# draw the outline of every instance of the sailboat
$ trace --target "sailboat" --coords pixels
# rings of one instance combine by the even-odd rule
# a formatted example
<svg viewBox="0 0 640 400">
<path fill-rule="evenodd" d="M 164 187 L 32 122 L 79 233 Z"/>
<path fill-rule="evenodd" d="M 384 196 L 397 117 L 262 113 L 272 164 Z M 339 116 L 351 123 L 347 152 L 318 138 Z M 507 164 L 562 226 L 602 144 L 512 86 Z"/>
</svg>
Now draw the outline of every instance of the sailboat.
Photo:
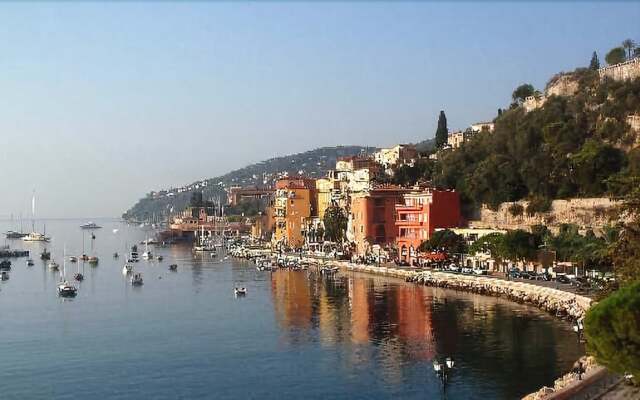
<svg viewBox="0 0 640 400">
<path fill-rule="evenodd" d="M 83 275 L 80 271 L 80 265 L 81 264 L 77 263 L 77 257 L 71 257 L 76 259 L 77 269 L 77 271 L 74 275 L 74 279 L 79 282 L 83 281 L 84 280 L 84 276 Z"/>
<path fill-rule="evenodd" d="M 153 258 L 152 254 L 148 249 L 148 244 L 145 240 L 145 250 L 142 255 L 142 258 L 146 260 L 150 260 Z"/>
<path fill-rule="evenodd" d="M 26 234 L 28 233 L 24 233 L 22 227 L 22 218 L 20 215 L 20 231 L 8 230 L 5 234 L 6 238 L 9 239 L 20 239 L 28 235 Z M 12 226 L 13 224 L 13 213 L 11 216 Z"/>
<path fill-rule="evenodd" d="M 23 240 L 29 242 L 37 241 L 42 242 L 47 242 L 51 239 L 46 236 L 46 225 L 45 228 L 45 233 L 40 233 L 35 231 L 35 190 L 32 199 L 32 232 L 31 232 L 23 237 Z"/>
<path fill-rule="evenodd" d="M 57 287 L 58 295 L 61 297 L 76 297 L 78 289 L 73 285 L 70 282 L 66 281 L 66 247 L 63 256 L 63 269 L 60 277 L 60 281 Z"/>
</svg>

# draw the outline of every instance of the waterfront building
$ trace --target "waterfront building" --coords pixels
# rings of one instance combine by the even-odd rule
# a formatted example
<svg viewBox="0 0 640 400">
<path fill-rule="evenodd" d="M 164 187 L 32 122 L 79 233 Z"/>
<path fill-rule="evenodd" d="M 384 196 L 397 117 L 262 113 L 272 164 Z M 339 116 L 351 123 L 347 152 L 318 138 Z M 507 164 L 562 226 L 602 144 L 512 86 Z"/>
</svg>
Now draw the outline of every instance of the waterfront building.
<svg viewBox="0 0 640 400">
<path fill-rule="evenodd" d="M 446 190 L 423 189 L 403 194 L 403 201 L 395 205 L 396 221 L 395 219 L 396 243 L 400 260 L 412 263 L 418 259 L 418 248 L 422 242 L 428 240 L 437 228 L 451 228 L 459 226 L 461 222 L 460 203 L 458 192 Z"/>
<path fill-rule="evenodd" d="M 294 248 L 299 248 L 304 244 L 305 240 L 304 232 L 306 223 L 309 218 L 316 213 L 317 208 L 316 199 L 316 183 L 314 179 L 298 177 L 299 178 L 291 178 L 281 179 L 276 182 L 276 188 L 273 206 L 274 220 L 274 227 L 275 229 L 272 241 L 276 246 L 280 246 L 284 245 Z"/>
<path fill-rule="evenodd" d="M 362 255 L 367 254 L 375 244 L 383 247 L 387 247 L 395 242 L 397 231 L 395 224 L 395 205 L 402 202 L 403 195 L 411 190 L 395 186 L 381 186 L 373 189 L 367 192 L 356 194 L 352 197 L 350 211 L 352 219 L 353 235 L 357 254 Z"/>
</svg>

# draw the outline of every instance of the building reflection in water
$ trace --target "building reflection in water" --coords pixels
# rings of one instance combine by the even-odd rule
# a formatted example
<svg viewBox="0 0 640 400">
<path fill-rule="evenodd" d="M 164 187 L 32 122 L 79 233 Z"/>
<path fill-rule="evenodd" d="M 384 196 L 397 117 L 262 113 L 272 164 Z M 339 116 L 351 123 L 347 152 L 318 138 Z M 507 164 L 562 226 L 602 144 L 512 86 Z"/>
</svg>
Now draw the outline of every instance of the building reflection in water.
<svg viewBox="0 0 640 400">
<path fill-rule="evenodd" d="M 433 357 L 434 349 L 430 310 L 430 299 L 423 288 L 413 285 L 389 284 L 382 279 L 361 276 L 341 277 L 333 279 L 325 279 L 315 276 L 310 279 L 304 272 L 278 271 L 271 275 L 272 293 L 276 319 L 282 330 L 282 337 L 286 344 L 294 345 L 310 340 L 318 340 L 324 347 L 339 346 L 348 352 L 348 366 L 368 365 L 374 357 L 382 367 L 385 380 L 401 381 L 402 366 L 409 362 L 429 361 Z"/>
</svg>

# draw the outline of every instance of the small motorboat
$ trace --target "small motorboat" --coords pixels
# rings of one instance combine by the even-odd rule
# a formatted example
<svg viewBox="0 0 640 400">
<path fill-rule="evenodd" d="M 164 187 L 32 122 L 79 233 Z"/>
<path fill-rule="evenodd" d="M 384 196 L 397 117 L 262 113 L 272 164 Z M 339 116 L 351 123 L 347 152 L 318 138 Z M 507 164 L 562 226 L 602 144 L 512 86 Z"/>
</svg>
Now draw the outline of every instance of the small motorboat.
<svg viewBox="0 0 640 400">
<path fill-rule="evenodd" d="M 125 264 L 122 270 L 122 273 L 125 275 L 130 273 L 133 272 L 133 266 L 131 264 L 127 263 L 128 264 Z"/>
<path fill-rule="evenodd" d="M 0 271 L 0 280 L 5 281 L 9 279 L 9 273 L 6 271 Z"/>
<path fill-rule="evenodd" d="M 75 297 L 77 294 L 77 288 L 66 281 L 59 283 L 57 290 L 60 297 Z"/>
<path fill-rule="evenodd" d="M 34 263 L 33 259 L 29 258 L 26 262 L 27 266 L 33 266 L 34 264 Z"/>
<path fill-rule="evenodd" d="M 7 271 L 11 270 L 11 261 L 7 260 L 4 260 L 0 262 L 0 271 Z"/>
<path fill-rule="evenodd" d="M 48 266 L 51 270 L 55 271 L 59 270 L 59 264 L 52 260 L 52 261 L 49 262 Z"/>
<path fill-rule="evenodd" d="M 159 261 L 159 262 L 163 261 L 163 256 L 157 256 L 157 261 Z"/>
<path fill-rule="evenodd" d="M 40 257 L 43 260 L 49 260 L 52 254 L 45 249 L 41 254 Z"/>
<path fill-rule="evenodd" d="M 79 282 L 84 280 L 84 278 L 83 274 L 82 274 L 78 272 L 74 275 L 74 279 Z"/>
<path fill-rule="evenodd" d="M 119 258 L 119 255 L 116 251 L 113 255 L 114 260 L 115 259 Z"/>
<path fill-rule="evenodd" d="M 78 257 L 76 256 L 70 256 L 69 259 L 70 262 L 75 263 L 78 261 Z"/>
<path fill-rule="evenodd" d="M 234 290 L 235 295 L 238 296 L 242 296 L 246 295 L 247 291 L 247 289 L 243 287 L 238 288 L 237 286 Z"/>
<path fill-rule="evenodd" d="M 140 273 L 135 273 L 131 278 L 131 284 L 134 286 L 139 286 L 143 285 L 143 281 L 142 274 Z"/>
<path fill-rule="evenodd" d="M 169 270 L 172 271 L 177 271 L 178 265 L 176 264 L 172 264 L 169 266 Z"/>
</svg>

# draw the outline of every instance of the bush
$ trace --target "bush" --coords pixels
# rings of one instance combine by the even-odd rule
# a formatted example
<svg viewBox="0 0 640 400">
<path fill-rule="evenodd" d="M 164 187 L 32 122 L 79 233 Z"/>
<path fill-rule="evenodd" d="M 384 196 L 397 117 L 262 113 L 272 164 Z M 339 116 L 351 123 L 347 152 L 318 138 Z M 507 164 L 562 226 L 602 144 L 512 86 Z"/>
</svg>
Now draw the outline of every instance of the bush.
<svg viewBox="0 0 640 400">
<path fill-rule="evenodd" d="M 552 204 L 550 199 L 543 197 L 536 196 L 530 199 L 526 208 L 526 212 L 530 217 L 537 213 L 541 213 L 546 212 L 551 210 L 551 206 Z"/>
<path fill-rule="evenodd" d="M 518 217 L 523 215 L 524 211 L 524 207 L 521 204 L 517 203 L 512 203 L 508 208 L 509 213 L 514 217 Z"/>
<path fill-rule="evenodd" d="M 640 383 L 640 281 L 619 290 L 590 309 L 585 317 L 585 335 L 587 339 L 587 351 L 593 355 L 600 364 L 617 373 L 631 373 L 636 384 Z"/>
</svg>

